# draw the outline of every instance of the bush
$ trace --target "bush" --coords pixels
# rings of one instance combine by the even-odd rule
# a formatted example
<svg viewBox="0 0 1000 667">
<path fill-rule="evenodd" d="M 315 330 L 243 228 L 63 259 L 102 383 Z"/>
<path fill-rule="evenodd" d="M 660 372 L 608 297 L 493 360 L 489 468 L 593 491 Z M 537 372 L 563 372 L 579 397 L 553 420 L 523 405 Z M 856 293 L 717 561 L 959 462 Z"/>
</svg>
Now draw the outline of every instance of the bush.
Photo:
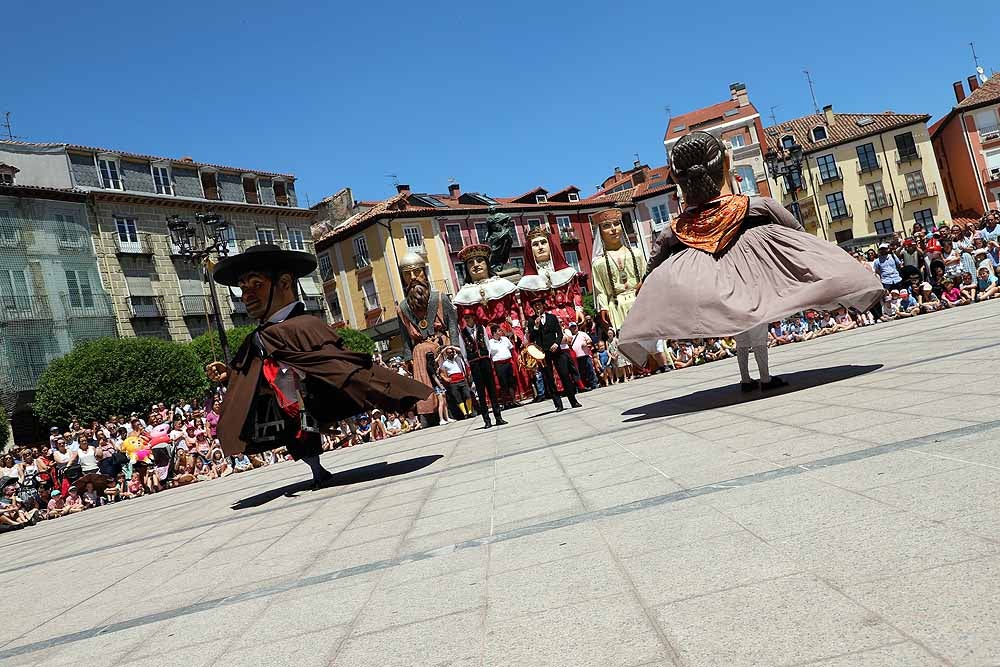
<svg viewBox="0 0 1000 667">
<path fill-rule="evenodd" d="M 52 362 L 40 376 L 33 411 L 47 424 L 66 425 L 74 415 L 84 422 L 94 419 L 104 420 L 111 415 L 127 415 L 134 411 L 146 415 L 151 405 L 162 401 L 168 404 L 197 397 L 208 389 L 208 383 L 198 356 L 185 344 L 150 338 L 102 338 L 82 344 L 68 354 Z"/>
<path fill-rule="evenodd" d="M 213 361 L 222 361 L 223 357 L 217 333 L 213 329 L 195 338 L 187 345 L 199 359 L 202 367 Z M 247 336 L 256 329 L 253 325 L 248 325 L 225 330 L 227 339 L 231 354 L 235 354 Z"/>
<path fill-rule="evenodd" d="M 9 438 L 10 434 L 9 429 L 9 422 L 4 407 L 0 404 L 0 452 L 5 450 L 9 443 Z"/>
<path fill-rule="evenodd" d="M 596 317 L 596 312 L 594 304 L 594 297 L 592 293 L 584 294 L 582 298 L 583 309 L 585 313 L 591 315 L 592 317 Z"/>
<path fill-rule="evenodd" d="M 374 354 L 375 350 L 375 342 L 370 336 L 358 330 L 347 328 L 342 328 L 337 332 L 343 340 L 345 346 L 352 351 L 369 354 Z"/>
</svg>

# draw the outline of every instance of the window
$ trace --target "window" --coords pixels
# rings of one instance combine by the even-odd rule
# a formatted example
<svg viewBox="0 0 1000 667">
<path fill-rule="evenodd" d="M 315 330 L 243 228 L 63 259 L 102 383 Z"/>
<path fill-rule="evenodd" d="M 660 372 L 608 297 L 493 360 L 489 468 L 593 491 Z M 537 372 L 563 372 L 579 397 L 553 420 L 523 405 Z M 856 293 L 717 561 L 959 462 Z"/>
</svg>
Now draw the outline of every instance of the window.
<svg viewBox="0 0 1000 667">
<path fill-rule="evenodd" d="M 916 158 L 918 153 L 913 137 L 912 133 L 908 132 L 894 136 L 900 161 Z"/>
<path fill-rule="evenodd" d="M 826 128 L 822 126 L 818 126 L 812 129 L 812 137 L 814 142 L 824 141 L 828 137 Z"/>
<path fill-rule="evenodd" d="M 256 231 L 257 240 L 258 244 L 275 244 L 275 230 L 268 228 L 258 228 Z"/>
<path fill-rule="evenodd" d="M 802 189 L 802 175 L 801 170 L 791 170 L 785 177 L 785 182 L 786 188 L 790 188 L 790 190 L 798 191 Z"/>
<path fill-rule="evenodd" d="M 118 161 L 114 158 L 102 158 L 98 160 L 99 171 L 102 187 L 108 189 L 123 189 L 123 184 L 120 175 Z"/>
<path fill-rule="evenodd" d="M 276 179 L 273 183 L 273 187 L 275 199 L 278 206 L 289 206 L 290 204 L 285 183 Z"/>
<path fill-rule="evenodd" d="M 523 273 L 524 269 L 524 261 L 523 257 L 511 257 L 510 260 L 511 264 L 516 267 L 519 271 Z"/>
<path fill-rule="evenodd" d="M 527 220 L 527 223 L 529 230 L 533 230 L 541 226 L 541 220 L 537 218 L 531 218 Z"/>
<path fill-rule="evenodd" d="M 654 226 L 657 230 L 659 229 L 669 221 L 669 210 L 666 204 L 659 204 L 651 207 L 651 213 Z"/>
<path fill-rule="evenodd" d="M 791 135 L 784 135 L 781 140 L 782 147 L 786 149 L 790 149 L 795 143 L 795 138 Z"/>
<path fill-rule="evenodd" d="M 340 322 L 344 320 L 338 294 L 334 291 L 327 296 L 329 306 L 332 317 L 335 323 Z"/>
<path fill-rule="evenodd" d="M 363 235 L 355 238 L 353 242 L 355 254 L 355 259 L 356 267 L 360 269 L 369 266 L 371 263 L 365 237 Z"/>
<path fill-rule="evenodd" d="M 737 175 L 740 177 L 739 186 L 741 194 L 758 194 L 758 188 L 755 177 L 753 167 L 746 165 L 736 166 Z"/>
<path fill-rule="evenodd" d="M 635 227 L 631 212 L 629 211 L 622 211 L 622 225 L 623 229 L 627 235 L 635 235 Z"/>
<path fill-rule="evenodd" d="M 880 168 L 873 143 L 869 143 L 856 147 L 859 163 L 859 172 L 864 173 L 874 171 Z"/>
<path fill-rule="evenodd" d="M 14 185 L 15 174 L 14 170 L 11 168 L 5 167 L 0 169 L 0 185 Z"/>
<path fill-rule="evenodd" d="M 77 245 L 82 241 L 79 227 L 76 221 L 76 216 L 72 214 L 62 213 L 54 213 L 53 218 L 57 223 L 57 230 L 58 240 L 61 245 L 68 245 L 73 246 Z"/>
<path fill-rule="evenodd" d="M 887 220 L 876 221 L 874 224 L 875 230 L 878 235 L 890 235 L 894 232 L 892 219 L 885 219 Z"/>
<path fill-rule="evenodd" d="M 324 281 L 330 281 L 333 277 L 333 269 L 329 254 L 325 253 L 318 257 L 318 264 L 321 277 Z"/>
<path fill-rule="evenodd" d="M 407 247 L 412 250 L 422 250 L 424 246 L 424 242 L 421 229 L 418 225 L 408 225 L 403 227 L 404 236 L 406 241 Z"/>
<path fill-rule="evenodd" d="M 373 280 L 369 279 L 364 281 L 362 285 L 366 310 L 371 311 L 380 307 L 379 301 L 375 284 Z"/>
<path fill-rule="evenodd" d="M 261 201 L 256 177 L 252 177 L 244 176 L 242 179 L 243 189 L 245 197 L 245 202 L 253 204 L 259 204 Z"/>
<path fill-rule="evenodd" d="M 31 294 L 29 290 L 27 274 L 21 270 L 0 270 L 0 308 L 7 310 L 17 310 L 26 311 L 31 309 Z"/>
<path fill-rule="evenodd" d="M 303 231 L 299 229 L 287 229 L 289 249 L 293 250 L 304 251 L 305 249 L 305 239 Z"/>
<path fill-rule="evenodd" d="M 461 226 L 454 224 L 446 225 L 446 232 L 449 248 L 451 252 L 457 252 L 462 248 L 463 242 L 461 230 Z"/>
<path fill-rule="evenodd" d="M 914 216 L 915 223 L 920 223 L 924 229 L 931 229 L 934 224 L 933 213 L 931 209 L 926 209 L 915 212 Z"/>
<path fill-rule="evenodd" d="M 168 195 L 173 195 L 174 193 L 170 176 L 170 171 L 168 166 L 162 166 L 152 165 L 151 168 L 156 193 Z"/>
<path fill-rule="evenodd" d="M 579 202 L 580 200 L 579 194 L 575 192 L 572 192 L 568 193 L 568 201 L 571 202 Z"/>
<path fill-rule="evenodd" d="M 846 230 L 835 231 L 835 239 L 838 244 L 843 243 L 849 241 L 854 238 L 852 229 L 844 229 Z"/>
<path fill-rule="evenodd" d="M 556 222 L 558 227 L 560 231 L 565 231 L 569 232 L 572 231 L 572 227 L 571 218 L 568 216 L 556 216 Z"/>
<path fill-rule="evenodd" d="M 881 180 L 876 182 L 866 185 L 867 195 L 870 209 L 875 210 L 886 207 L 888 203 Z"/>
<path fill-rule="evenodd" d="M 824 184 L 830 182 L 839 178 L 839 171 L 833 154 L 829 154 L 818 157 L 816 161 L 819 169 L 821 180 Z"/>
<path fill-rule="evenodd" d="M 543 194 L 536 194 L 535 199 L 537 204 L 547 203 L 547 195 Z"/>
<path fill-rule="evenodd" d="M 134 244 L 138 244 L 138 237 L 136 220 L 132 218 L 114 217 L 115 221 L 118 238 L 121 244 L 129 243 Z"/>
<path fill-rule="evenodd" d="M 569 250 L 565 252 L 565 258 L 567 263 L 571 266 L 578 272 L 580 271 L 580 267 L 579 258 L 578 252 L 574 250 Z"/>
<path fill-rule="evenodd" d="M 226 227 L 224 233 L 224 237 L 226 240 L 226 247 L 229 254 L 235 254 L 239 252 L 235 228 L 231 225 Z"/>
<path fill-rule="evenodd" d="M 740 148 L 745 146 L 745 140 L 744 135 L 740 134 L 728 138 L 728 141 L 732 149 Z"/>
<path fill-rule="evenodd" d="M 202 172 L 200 174 L 204 197 L 211 200 L 219 200 L 220 196 L 216 172 Z"/>
<path fill-rule="evenodd" d="M 832 220 L 836 220 L 848 217 L 848 211 L 842 191 L 826 195 L 826 199 L 830 214 Z"/>
<path fill-rule="evenodd" d="M 801 208 L 799 202 L 792 202 L 786 207 L 788 211 L 792 213 L 796 220 L 797 220 L 801 223 L 802 218 L 801 215 Z"/>
<path fill-rule="evenodd" d="M 457 279 L 459 285 L 464 285 L 467 281 L 467 275 L 466 268 L 464 262 L 458 262 L 453 265 Z"/>
<path fill-rule="evenodd" d="M 485 243 L 488 233 L 488 228 L 485 222 L 475 223 L 475 227 L 477 239 L 477 243 Z"/>
<path fill-rule="evenodd" d="M 915 171 L 905 175 L 905 178 L 910 197 L 913 198 L 924 196 L 927 194 L 926 184 L 925 183 L 921 171 Z"/>
</svg>

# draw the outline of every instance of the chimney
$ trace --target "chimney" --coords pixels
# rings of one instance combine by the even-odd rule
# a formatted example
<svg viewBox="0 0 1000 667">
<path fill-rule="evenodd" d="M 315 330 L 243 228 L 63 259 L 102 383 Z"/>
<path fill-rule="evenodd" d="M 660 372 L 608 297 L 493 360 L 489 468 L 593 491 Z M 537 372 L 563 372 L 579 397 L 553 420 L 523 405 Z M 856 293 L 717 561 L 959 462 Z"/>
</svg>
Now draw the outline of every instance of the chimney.
<svg viewBox="0 0 1000 667">
<path fill-rule="evenodd" d="M 731 100 L 738 102 L 738 107 L 744 107 L 749 105 L 749 99 L 745 84 L 741 82 L 737 82 L 730 84 Z"/>
<path fill-rule="evenodd" d="M 954 92 L 956 99 L 957 103 L 961 103 L 966 97 L 963 84 L 960 80 L 953 83 Z"/>
<path fill-rule="evenodd" d="M 976 75 L 972 75 L 967 78 L 968 85 L 969 85 L 970 94 L 978 90 L 979 86 L 979 80 Z"/>
<path fill-rule="evenodd" d="M 193 163 L 194 161 L 192 157 L 188 156 L 185 156 L 180 158 L 180 162 L 189 163 Z"/>
<path fill-rule="evenodd" d="M 634 169 L 635 168 L 639 168 L 641 165 L 640 159 L 639 161 L 638 159 L 633 162 Z"/>
<path fill-rule="evenodd" d="M 456 183 L 451 183 L 448 187 L 449 193 L 452 199 L 458 199 L 461 195 L 460 184 Z"/>
<path fill-rule="evenodd" d="M 621 168 L 617 166 L 614 169 L 614 173 L 617 177 L 618 176 L 622 174 Z"/>
<path fill-rule="evenodd" d="M 410 190 L 410 186 L 407 184 L 397 184 L 396 187 L 398 193 L 403 194 L 409 194 Z"/>
<path fill-rule="evenodd" d="M 825 119 L 826 124 L 830 126 L 834 125 L 836 120 L 832 105 L 827 105 L 823 107 L 823 112 Z"/>
</svg>

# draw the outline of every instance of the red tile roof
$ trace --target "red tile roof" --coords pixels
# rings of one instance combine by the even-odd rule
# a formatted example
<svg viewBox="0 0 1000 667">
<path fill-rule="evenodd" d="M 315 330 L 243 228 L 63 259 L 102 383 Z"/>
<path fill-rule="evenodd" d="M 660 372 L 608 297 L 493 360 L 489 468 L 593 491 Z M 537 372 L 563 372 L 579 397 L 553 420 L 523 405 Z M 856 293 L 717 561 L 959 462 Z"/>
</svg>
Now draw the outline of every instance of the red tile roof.
<svg viewBox="0 0 1000 667">
<path fill-rule="evenodd" d="M 636 186 L 614 192 L 608 191 L 624 182 L 630 181 L 631 177 L 618 182 L 583 200 L 586 203 L 603 203 L 607 205 L 618 204 L 630 204 L 636 201 L 662 194 L 676 188 L 671 180 L 669 166 L 664 166 L 648 170 L 645 174 L 645 181 Z"/>
<path fill-rule="evenodd" d="M 720 103 L 671 118 L 667 131 L 664 136 L 664 141 L 678 138 L 688 132 L 699 129 L 708 125 L 731 121 L 756 115 L 757 111 L 752 103 L 740 108 L 738 100 L 728 100 Z"/>
<path fill-rule="evenodd" d="M 782 137 L 791 134 L 807 153 L 918 123 L 926 123 L 931 117 L 925 114 L 899 114 L 891 112 L 866 114 L 854 114 L 836 113 L 834 124 L 827 124 L 825 114 L 813 114 L 794 119 L 765 129 L 765 138 L 768 146 L 774 148 L 779 147 Z M 811 130 L 822 125 L 827 133 L 827 138 L 819 141 L 813 141 Z M 864 121 L 869 118 L 871 122 Z"/>
<path fill-rule="evenodd" d="M 973 92 L 955 107 L 962 110 L 983 106 L 1000 101 L 1000 74 L 994 74 L 975 91 Z"/>
<path fill-rule="evenodd" d="M 128 158 L 133 158 L 143 160 L 169 162 L 176 165 L 196 167 L 210 167 L 227 171 L 243 173 L 251 173 L 262 176 L 279 177 L 295 180 L 294 175 L 250 169 L 245 169 L 229 166 L 183 160 L 179 158 L 172 158 L 135 153 L 111 149 L 63 143 L 48 143 L 26 142 L 7 140 L 1 140 L 0 145 L 8 144 L 31 147 L 60 147 L 70 151 L 93 153 L 106 153 Z"/>
</svg>

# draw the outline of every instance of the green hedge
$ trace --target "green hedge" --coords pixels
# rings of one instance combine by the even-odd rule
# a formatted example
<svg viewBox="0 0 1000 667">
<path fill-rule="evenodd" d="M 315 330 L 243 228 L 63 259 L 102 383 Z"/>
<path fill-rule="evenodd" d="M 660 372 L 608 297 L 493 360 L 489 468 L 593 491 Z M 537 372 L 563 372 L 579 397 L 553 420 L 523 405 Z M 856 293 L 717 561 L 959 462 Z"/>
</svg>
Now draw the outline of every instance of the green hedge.
<svg viewBox="0 0 1000 667">
<path fill-rule="evenodd" d="M 9 443 L 9 422 L 4 407 L 0 404 L 0 452 L 6 449 Z"/>
<path fill-rule="evenodd" d="M 207 390 L 208 384 L 201 361 L 189 345 L 152 338 L 102 338 L 82 344 L 66 355 L 52 362 L 40 376 L 33 410 L 44 423 L 63 426 L 74 416 L 85 422 L 95 419 L 105 419 L 111 415 L 126 415 L 134 411 L 146 415 L 153 403 L 164 402 L 168 404 L 197 397 Z"/>
<path fill-rule="evenodd" d="M 594 303 L 594 297 L 592 293 L 587 294 L 583 295 L 582 300 L 583 309 L 585 313 L 591 315 L 593 318 L 597 314 L 595 310 Z"/>
<path fill-rule="evenodd" d="M 213 361 L 222 361 L 223 357 L 217 334 L 214 329 L 195 338 L 187 344 L 197 357 L 203 367 Z M 249 334 L 255 330 L 254 325 L 249 325 L 225 330 L 231 355 L 235 353 Z"/>
<path fill-rule="evenodd" d="M 358 330 L 347 328 L 342 328 L 337 332 L 343 340 L 345 347 L 353 351 L 370 354 L 374 354 L 375 350 L 375 342 L 370 336 Z"/>
</svg>

